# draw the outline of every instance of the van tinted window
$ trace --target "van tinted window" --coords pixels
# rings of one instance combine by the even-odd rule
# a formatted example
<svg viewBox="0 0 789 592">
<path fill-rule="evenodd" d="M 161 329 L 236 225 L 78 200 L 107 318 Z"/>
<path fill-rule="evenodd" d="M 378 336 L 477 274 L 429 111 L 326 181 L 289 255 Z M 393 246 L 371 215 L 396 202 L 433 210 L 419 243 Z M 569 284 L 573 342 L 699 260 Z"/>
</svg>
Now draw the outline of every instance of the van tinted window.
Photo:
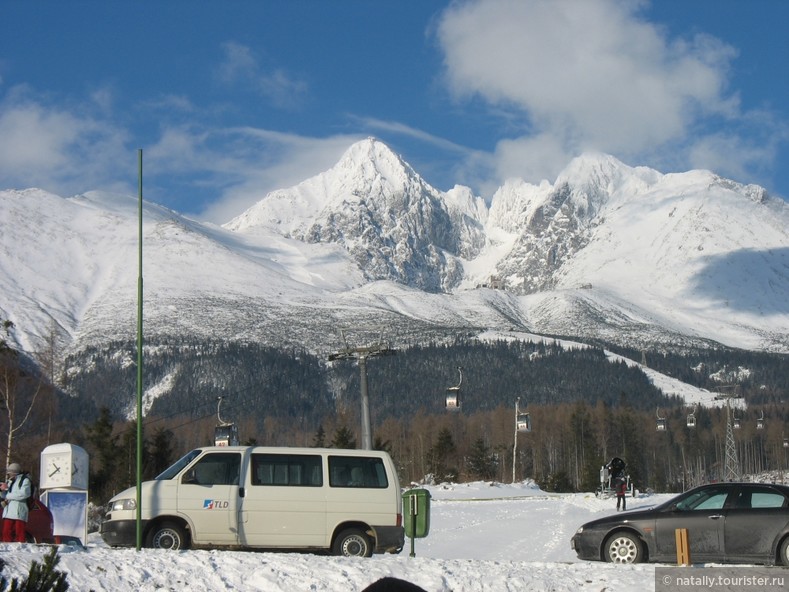
<svg viewBox="0 0 789 592">
<path fill-rule="evenodd" d="M 330 482 L 330 487 L 384 488 L 388 488 L 388 481 L 382 458 L 364 457 L 329 456 L 328 460 L 329 464 Z"/>
<path fill-rule="evenodd" d="M 252 473 L 251 478 L 251 485 L 321 487 L 323 483 L 321 456 L 316 455 L 264 454 L 253 454 L 251 460 Z"/>
<path fill-rule="evenodd" d="M 182 482 L 186 484 L 211 485 L 238 485 L 239 481 L 240 464 L 241 456 L 239 453 L 214 453 L 203 456 L 185 475 Z"/>
</svg>

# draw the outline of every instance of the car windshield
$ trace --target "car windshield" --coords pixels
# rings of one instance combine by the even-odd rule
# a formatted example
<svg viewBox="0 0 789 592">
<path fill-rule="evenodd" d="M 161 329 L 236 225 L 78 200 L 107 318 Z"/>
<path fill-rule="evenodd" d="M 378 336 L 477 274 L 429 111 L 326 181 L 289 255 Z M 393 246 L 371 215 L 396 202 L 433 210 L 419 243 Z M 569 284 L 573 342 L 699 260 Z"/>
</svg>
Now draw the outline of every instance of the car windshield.
<svg viewBox="0 0 789 592">
<path fill-rule="evenodd" d="M 173 478 L 185 467 L 200 454 L 201 450 L 192 450 L 166 469 L 161 473 L 155 477 L 155 480 L 169 480 Z"/>
</svg>

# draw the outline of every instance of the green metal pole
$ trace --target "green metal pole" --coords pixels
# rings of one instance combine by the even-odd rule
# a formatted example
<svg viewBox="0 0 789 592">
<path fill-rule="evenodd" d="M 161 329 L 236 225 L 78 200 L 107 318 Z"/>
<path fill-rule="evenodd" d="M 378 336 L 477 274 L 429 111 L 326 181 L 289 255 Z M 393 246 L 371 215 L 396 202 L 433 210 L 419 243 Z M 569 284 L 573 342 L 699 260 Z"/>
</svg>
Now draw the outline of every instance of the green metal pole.
<svg viewBox="0 0 789 592">
<path fill-rule="evenodd" d="M 137 298 L 138 302 L 137 345 L 137 416 L 136 487 L 136 548 L 138 552 L 142 547 L 141 509 L 141 486 L 143 437 L 142 422 L 143 369 L 143 227 L 142 154 L 142 149 L 138 149 L 138 216 L 139 220 L 138 239 L 138 291 Z"/>
<path fill-rule="evenodd" d="M 416 527 L 417 515 L 418 509 L 417 496 L 413 494 L 409 497 L 411 526 L 410 549 L 409 557 L 415 557 L 415 549 Z"/>
</svg>

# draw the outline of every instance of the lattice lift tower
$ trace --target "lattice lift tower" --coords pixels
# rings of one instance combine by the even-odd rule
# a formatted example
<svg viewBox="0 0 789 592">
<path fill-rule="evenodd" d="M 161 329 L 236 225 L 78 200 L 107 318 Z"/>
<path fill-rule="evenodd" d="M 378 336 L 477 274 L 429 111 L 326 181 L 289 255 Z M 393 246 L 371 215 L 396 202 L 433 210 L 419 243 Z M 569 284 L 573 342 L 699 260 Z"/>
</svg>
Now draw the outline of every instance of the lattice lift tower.
<svg viewBox="0 0 789 592">
<path fill-rule="evenodd" d="M 720 394 L 717 398 L 726 400 L 727 413 L 726 420 L 725 462 L 723 481 L 728 482 L 740 481 L 740 470 L 735 441 L 734 441 L 731 400 L 739 396 L 735 393 L 730 394 Z M 735 386 L 725 388 L 737 388 Z"/>
</svg>

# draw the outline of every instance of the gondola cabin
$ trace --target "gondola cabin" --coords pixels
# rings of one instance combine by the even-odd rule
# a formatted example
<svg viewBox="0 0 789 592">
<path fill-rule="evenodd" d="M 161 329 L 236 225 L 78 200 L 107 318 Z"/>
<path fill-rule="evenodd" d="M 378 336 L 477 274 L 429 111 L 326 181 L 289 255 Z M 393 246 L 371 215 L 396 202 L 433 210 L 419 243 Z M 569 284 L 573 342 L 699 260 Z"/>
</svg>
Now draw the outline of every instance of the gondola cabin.
<svg viewBox="0 0 789 592">
<path fill-rule="evenodd" d="M 740 419 L 736 418 L 734 418 L 733 421 L 733 428 L 735 429 L 739 429 L 741 428 L 741 424 Z"/>
<path fill-rule="evenodd" d="M 785 448 L 789 448 L 789 438 L 784 438 L 783 443 L 783 447 Z"/>
<path fill-rule="evenodd" d="M 763 411 L 758 419 L 757 417 L 757 422 L 756 426 L 757 430 L 763 430 L 765 427 L 765 423 Z"/>
<path fill-rule="evenodd" d="M 666 431 L 667 427 L 667 421 L 665 417 L 661 417 L 659 407 L 656 411 L 657 422 L 656 423 L 656 431 L 660 431 L 662 432 Z"/>
<path fill-rule="evenodd" d="M 445 401 L 445 406 L 448 411 L 456 411 L 460 409 L 459 388 L 452 387 L 447 389 Z"/>
<path fill-rule="evenodd" d="M 522 413 L 517 416 L 516 427 L 518 432 L 531 432 L 531 421 L 529 413 Z"/>
<path fill-rule="evenodd" d="M 695 428 L 696 426 L 696 420 L 695 415 L 691 414 L 687 416 L 687 420 L 686 424 L 688 428 Z"/>
<path fill-rule="evenodd" d="M 459 375 L 459 380 L 457 385 L 446 388 L 445 407 L 448 411 L 455 411 L 459 410 L 461 402 L 460 401 L 460 391 L 463 379 L 462 369 L 459 365 L 457 368 Z"/>
<path fill-rule="evenodd" d="M 219 425 L 215 427 L 215 446 L 238 446 L 239 442 L 238 427 L 234 424 L 227 424 L 223 425 Z"/>
</svg>

